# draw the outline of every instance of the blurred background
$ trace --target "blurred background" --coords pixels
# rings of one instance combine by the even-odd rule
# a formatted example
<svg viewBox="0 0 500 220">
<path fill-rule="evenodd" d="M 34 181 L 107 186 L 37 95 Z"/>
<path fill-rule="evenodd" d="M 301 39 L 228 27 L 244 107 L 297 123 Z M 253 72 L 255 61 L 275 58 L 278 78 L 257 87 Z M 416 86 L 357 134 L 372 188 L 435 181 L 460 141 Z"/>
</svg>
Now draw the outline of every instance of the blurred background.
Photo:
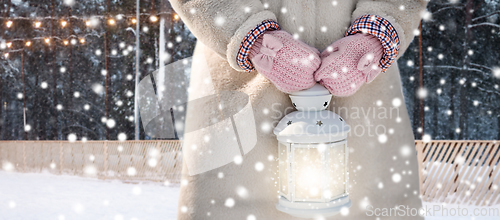
<svg viewBox="0 0 500 220">
<path fill-rule="evenodd" d="M 196 40 L 172 9 L 168 1 L 58 0 L 25 1 L 21 0 L 0 0 L 0 140 L 75 140 L 160 139 L 153 134 L 145 132 L 144 125 L 136 117 L 139 110 L 135 104 L 135 92 L 136 84 L 164 66 L 181 60 L 187 67 L 179 71 L 165 71 L 165 80 L 174 85 L 163 99 L 180 104 L 186 102 L 189 80 L 189 59 L 192 55 Z M 427 11 L 422 14 L 421 26 L 414 31 L 415 38 L 403 57 L 398 60 L 405 98 L 416 139 L 421 139 L 423 134 L 428 134 L 434 139 L 454 139 L 487 140 L 500 139 L 500 52 L 500 2 L 491 0 L 436 0 L 429 3 Z M 167 105 L 165 125 L 176 129 L 178 135 L 162 136 L 162 139 L 182 139 L 182 126 L 173 126 L 172 123 L 183 124 L 184 111 L 169 111 Z M 137 2 L 140 6 L 138 16 L 136 9 Z"/>
</svg>

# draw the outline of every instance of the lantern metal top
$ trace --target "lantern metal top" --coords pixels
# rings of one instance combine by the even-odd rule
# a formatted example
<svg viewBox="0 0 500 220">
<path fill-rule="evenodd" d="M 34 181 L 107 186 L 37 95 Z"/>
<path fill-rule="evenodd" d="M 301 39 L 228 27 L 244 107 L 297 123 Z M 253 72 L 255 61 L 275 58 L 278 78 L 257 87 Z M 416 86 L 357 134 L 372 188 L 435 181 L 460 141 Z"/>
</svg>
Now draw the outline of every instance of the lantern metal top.
<svg viewBox="0 0 500 220">
<path fill-rule="evenodd" d="M 319 84 L 317 84 L 309 89 L 293 93 L 290 96 L 293 104 L 298 111 L 293 112 L 285 116 L 278 124 L 274 130 L 274 133 L 279 141 L 294 143 L 321 143 L 334 142 L 346 139 L 347 135 L 350 130 L 349 125 L 338 115 L 326 109 L 330 103 L 332 95 L 330 94 L 328 90 Z"/>
<path fill-rule="evenodd" d="M 325 110 L 323 111 L 306 111 L 308 112 L 296 111 L 285 116 L 278 124 L 274 130 L 274 133 L 279 141 L 293 143 L 322 143 L 335 142 L 346 139 L 350 128 L 340 116 L 330 111 Z"/>
</svg>

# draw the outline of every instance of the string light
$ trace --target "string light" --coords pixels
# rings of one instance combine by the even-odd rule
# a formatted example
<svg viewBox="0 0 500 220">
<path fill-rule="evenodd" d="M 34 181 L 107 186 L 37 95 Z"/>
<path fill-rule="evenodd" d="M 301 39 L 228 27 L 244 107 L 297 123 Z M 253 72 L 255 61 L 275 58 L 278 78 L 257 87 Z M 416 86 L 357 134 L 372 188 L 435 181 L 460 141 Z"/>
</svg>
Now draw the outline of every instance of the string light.
<svg viewBox="0 0 500 220">
<path fill-rule="evenodd" d="M 153 15 L 151 17 L 150 15 L 150 20 L 151 22 L 155 22 L 159 19 L 155 16 Z"/>
<path fill-rule="evenodd" d="M 5 53 L 4 55 L 6 59 L 7 58 L 9 57 L 9 53 Z"/>
<path fill-rule="evenodd" d="M 31 21 L 35 28 L 41 28 L 43 20 L 59 20 L 61 25 L 63 28 L 69 25 L 68 17 L 60 17 L 58 18 L 54 17 L 15 17 L 13 20 L 9 20 L 5 23 L 8 28 L 12 27 L 14 23 L 14 20 L 23 20 Z M 56 42 L 59 37 L 49 36 L 45 37 L 37 37 L 30 39 L 13 39 L 13 41 L 21 41 L 21 46 L 24 42 L 25 47 L 29 47 L 33 44 L 36 44 L 38 39 L 39 40 L 43 39 L 46 44 L 50 44 L 52 40 L 51 38 L 55 38 Z M 106 16 L 102 16 L 96 15 L 91 17 L 93 19 L 86 18 L 69 17 L 72 19 L 78 19 L 84 21 L 85 25 L 90 27 L 94 26 L 92 19 L 100 20 L 101 19 L 108 19 L 108 23 L 111 25 L 116 25 L 117 23 L 115 19 Z M 69 45 L 70 43 L 74 45 L 78 43 L 85 44 L 86 39 L 79 37 L 75 38 L 77 39 L 65 40 L 60 39 L 64 45 Z M 162 12 L 163 13 L 151 14 L 145 13 L 141 13 L 141 16 L 149 16 L 149 20 L 152 22 L 156 22 L 159 20 L 158 16 L 163 14 L 168 15 L 172 15 L 172 13 Z M 117 15 L 116 19 L 120 20 L 124 18 L 130 20 L 132 24 L 136 24 L 138 20 L 135 15 Z M 5 45 L 9 48 L 13 47 L 13 42 L 3 43 L 5 49 Z M 173 13 L 174 19 L 179 20 L 180 18 L 177 14 Z M 3 55 L 8 57 L 8 53 Z"/>
</svg>

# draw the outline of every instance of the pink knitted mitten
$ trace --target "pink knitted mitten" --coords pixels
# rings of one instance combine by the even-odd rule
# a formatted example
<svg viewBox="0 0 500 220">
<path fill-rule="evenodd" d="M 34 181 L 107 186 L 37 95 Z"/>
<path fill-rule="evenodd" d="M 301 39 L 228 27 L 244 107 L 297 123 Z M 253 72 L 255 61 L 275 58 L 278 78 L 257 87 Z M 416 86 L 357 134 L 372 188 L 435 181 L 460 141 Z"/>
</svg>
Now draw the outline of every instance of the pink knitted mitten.
<svg viewBox="0 0 500 220">
<path fill-rule="evenodd" d="M 383 53 L 383 48 L 380 40 L 373 36 L 366 34 L 355 34 L 343 38 L 330 45 L 325 51 L 321 53 L 322 63 L 320 68 L 315 74 L 315 80 L 327 88 L 333 95 L 342 97 L 354 94 L 365 82 L 370 83 L 382 70 L 378 65 Z"/>
<path fill-rule="evenodd" d="M 269 31 L 261 35 L 256 41 L 252 47 L 249 54 L 250 60 L 257 71 L 262 74 L 276 86 L 280 90 L 286 93 L 294 92 L 312 87 L 316 82 L 314 79 L 314 73 L 319 67 L 321 63 L 318 50 L 298 40 L 296 40 L 288 33 L 284 31 L 279 30 L 275 31 Z"/>
</svg>

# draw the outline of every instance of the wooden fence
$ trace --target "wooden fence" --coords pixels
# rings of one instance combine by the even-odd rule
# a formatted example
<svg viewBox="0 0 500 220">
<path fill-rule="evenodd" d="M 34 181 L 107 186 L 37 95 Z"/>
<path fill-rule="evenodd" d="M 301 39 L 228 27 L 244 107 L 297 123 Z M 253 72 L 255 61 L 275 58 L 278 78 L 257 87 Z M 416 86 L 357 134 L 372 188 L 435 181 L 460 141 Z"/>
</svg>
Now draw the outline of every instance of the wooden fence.
<svg viewBox="0 0 500 220">
<path fill-rule="evenodd" d="M 424 201 L 457 204 L 487 206 L 499 203 L 498 198 L 500 194 L 498 187 L 500 179 L 500 170 L 497 166 L 499 161 L 500 154 L 499 149 L 500 142 L 494 141 L 457 141 L 444 140 L 440 141 L 433 141 L 425 143 L 421 141 L 416 141 L 416 146 L 420 169 L 419 175 L 421 184 L 420 193 Z"/>
<path fill-rule="evenodd" d="M 182 150 L 180 141 L 149 141 L 89 141 L 85 142 L 51 141 L 0 141 L 0 159 L 3 169 L 12 170 L 19 172 L 48 172 L 56 174 L 65 174 L 81 176 L 91 176 L 103 179 L 116 179 L 133 181 L 136 180 L 169 181 L 171 183 L 179 183 L 182 164 Z"/>
</svg>

